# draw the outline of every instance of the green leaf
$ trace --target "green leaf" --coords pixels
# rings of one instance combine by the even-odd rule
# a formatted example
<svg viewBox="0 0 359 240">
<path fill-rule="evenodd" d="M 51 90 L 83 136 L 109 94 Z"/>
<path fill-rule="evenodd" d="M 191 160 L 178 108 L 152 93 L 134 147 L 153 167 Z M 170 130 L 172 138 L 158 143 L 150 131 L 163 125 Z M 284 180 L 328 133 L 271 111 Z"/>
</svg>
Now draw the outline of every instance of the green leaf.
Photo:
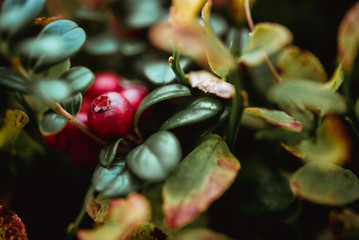
<svg viewBox="0 0 359 240">
<path fill-rule="evenodd" d="M 286 113 L 282 111 L 272 109 L 260 108 L 253 107 L 249 107 L 244 109 L 244 114 L 249 114 L 263 118 L 268 122 L 272 124 L 287 130 L 298 132 L 302 131 L 302 125 L 294 118 L 290 116 Z"/>
<path fill-rule="evenodd" d="M 134 128 L 137 128 L 137 125 L 140 117 L 144 110 L 149 107 L 159 102 L 178 97 L 190 96 L 191 95 L 191 91 L 185 86 L 180 84 L 169 84 L 171 85 L 167 85 L 159 87 L 150 92 L 146 97 L 141 103 L 138 109 L 134 118 Z"/>
<path fill-rule="evenodd" d="M 259 23 L 255 25 L 253 32 L 249 33 L 248 43 L 239 59 L 243 63 L 250 65 L 256 65 L 264 61 L 266 57 L 278 51 L 284 47 L 292 42 L 293 38 L 292 33 L 284 26 L 279 24 L 273 23 Z"/>
<path fill-rule="evenodd" d="M 126 163 L 123 159 L 115 162 L 110 168 L 108 168 L 98 165 L 95 170 L 92 177 L 92 184 L 97 192 L 101 193 L 104 197 L 109 198 L 114 198 L 126 196 L 129 193 L 137 191 L 140 186 L 141 186 L 142 182 L 133 175 L 126 167 Z"/>
<path fill-rule="evenodd" d="M 50 23 L 45 27 L 44 27 L 35 40 L 34 40 L 29 43 L 30 50 L 29 66 L 33 69 L 38 72 L 57 64 L 61 62 L 75 54 L 84 44 L 86 39 L 86 35 L 83 29 L 79 27 L 76 23 L 70 20 L 58 20 Z"/>
<path fill-rule="evenodd" d="M 62 106 L 63 106 L 65 110 L 73 116 L 77 116 L 76 115 L 79 111 L 81 107 L 82 101 L 82 94 L 80 93 L 77 94 L 71 97 L 66 99 L 62 102 Z"/>
<path fill-rule="evenodd" d="M 144 65 L 144 73 L 147 78 L 153 83 L 155 84 L 162 85 L 170 83 L 174 81 L 176 77 L 170 66 L 168 61 L 160 60 L 156 60 L 158 61 L 151 61 Z M 180 61 L 180 65 L 182 69 L 185 69 L 188 65 L 190 63 L 190 59 L 186 58 L 181 58 Z"/>
<path fill-rule="evenodd" d="M 99 159 L 100 164 L 105 167 L 108 168 L 111 166 L 113 161 L 114 161 L 116 153 L 117 153 L 118 145 L 123 139 L 122 137 L 114 142 L 107 143 L 101 150 L 100 152 Z"/>
<path fill-rule="evenodd" d="M 7 32 L 10 36 L 16 33 L 20 30 L 27 24 L 31 23 L 41 12 L 47 0 L 5 0 L 2 6 L 0 17 L 0 32 Z"/>
<path fill-rule="evenodd" d="M 163 193 L 165 220 L 167 226 L 173 229 L 179 228 L 194 220 L 198 215 L 206 210 L 214 200 L 218 198 L 227 190 L 234 180 L 240 167 L 240 163 L 230 152 L 225 142 L 217 135 L 211 135 L 197 147 L 184 159 L 181 162 L 170 177 L 166 181 L 163 188 Z"/>
<path fill-rule="evenodd" d="M 50 68 L 47 75 L 47 78 L 59 78 L 62 74 L 70 69 L 71 63 L 69 58 Z"/>
<path fill-rule="evenodd" d="M 40 80 L 34 83 L 33 87 L 33 91 L 39 96 L 42 101 L 49 105 L 52 105 L 56 103 L 64 101 L 65 99 L 71 95 L 71 89 L 68 83 L 65 82 L 60 80 L 55 80 L 48 79 L 44 80 Z"/>
<path fill-rule="evenodd" d="M 282 78 L 286 80 L 293 79 L 306 79 L 319 82 L 323 82 L 327 81 L 328 77 L 326 72 L 323 66 L 320 61 L 315 55 L 308 51 L 302 50 L 295 46 L 291 46 L 284 49 L 280 55 L 278 60 L 277 67 L 280 73 Z"/>
<path fill-rule="evenodd" d="M 89 88 L 94 81 L 95 77 L 93 72 L 89 69 L 86 67 L 80 66 L 76 66 L 78 67 L 73 67 L 71 68 L 60 76 L 60 78 L 65 80 L 70 86 L 73 92 L 83 92 Z"/>
<path fill-rule="evenodd" d="M 99 239 L 103 239 L 105 235 L 107 239 L 130 239 L 130 237 L 136 230 L 140 228 L 140 223 L 145 222 L 149 220 L 151 215 L 151 207 L 149 203 L 146 198 L 141 195 L 137 193 L 133 193 L 126 197 L 127 198 L 122 198 L 110 200 L 108 208 L 108 212 L 105 223 L 101 224 L 96 227 L 92 229 L 80 229 L 77 233 L 77 239 L 82 240 Z"/>
<path fill-rule="evenodd" d="M 335 164 L 322 161 L 315 161 L 306 164 L 293 173 L 290 179 L 290 185 L 293 192 L 297 197 L 322 205 L 337 206 L 342 206 L 353 202 L 359 199 L 359 182 L 357 176 L 348 169 L 345 169 Z"/>
<path fill-rule="evenodd" d="M 338 30 L 338 37 L 337 35 L 338 43 L 338 57 L 341 61 L 343 65 L 344 70 L 348 71 L 352 71 L 353 64 L 358 53 L 359 47 L 359 24 L 358 20 L 359 16 L 359 3 L 356 3 L 348 10 L 340 23 Z"/>
<path fill-rule="evenodd" d="M 127 163 L 130 170 L 139 178 L 148 182 L 155 182 L 162 181 L 168 177 L 176 167 L 182 158 L 182 154 L 180 142 L 174 134 L 170 132 L 164 131 L 159 131 L 150 136 L 144 143 L 138 146 L 129 152 L 126 158 Z"/>
<path fill-rule="evenodd" d="M 84 45 L 85 50 L 94 55 L 101 55 L 114 54 L 118 52 L 120 48 L 120 44 L 121 44 L 118 38 L 110 34 L 100 34 L 102 35 L 97 35 L 92 37 L 87 40 L 85 46 Z"/>
<path fill-rule="evenodd" d="M 41 119 L 39 123 L 39 127 L 41 132 L 45 135 L 50 135 L 60 131 L 64 128 L 67 122 L 67 119 L 56 113 L 52 113 L 46 113 Z"/>
<path fill-rule="evenodd" d="M 303 80 L 294 80 L 292 81 L 286 81 L 281 83 L 270 89 L 268 94 L 268 98 L 279 105 L 282 109 L 286 110 L 296 118 L 296 116 L 292 113 L 297 109 L 302 110 L 308 109 L 318 113 L 323 116 L 329 113 L 336 113 L 340 114 L 346 112 L 346 106 L 344 98 L 338 93 L 329 89 L 323 84 L 316 82 L 309 81 Z"/>
<path fill-rule="evenodd" d="M 30 93 L 31 91 L 29 84 L 26 79 L 23 78 L 16 75 L 11 71 L 10 71 L 4 67 L 0 67 L 0 85 L 7 89 L 17 91 L 21 93 Z"/>
<path fill-rule="evenodd" d="M 26 114 L 26 113 L 22 111 L 17 109 L 13 110 L 11 109 L 7 109 L 5 113 L 5 117 L 4 119 L 0 119 L 5 123 L 0 126 L 0 149 L 8 146 L 14 143 L 15 141 L 18 137 L 25 125 L 29 122 L 29 118 Z"/>
<path fill-rule="evenodd" d="M 203 97 L 193 101 L 187 108 L 183 110 L 178 112 L 164 122 L 159 130 L 167 130 L 178 127 L 196 123 L 203 121 L 212 117 L 218 114 L 222 110 L 223 106 L 222 102 L 216 99 L 207 97 Z"/>
<path fill-rule="evenodd" d="M 21 220 L 16 213 L 0 205 L 0 223 L 1 221 L 0 230 L 0 235 L 2 239 L 15 239 L 28 240 L 28 239 L 24 223 Z"/>
</svg>

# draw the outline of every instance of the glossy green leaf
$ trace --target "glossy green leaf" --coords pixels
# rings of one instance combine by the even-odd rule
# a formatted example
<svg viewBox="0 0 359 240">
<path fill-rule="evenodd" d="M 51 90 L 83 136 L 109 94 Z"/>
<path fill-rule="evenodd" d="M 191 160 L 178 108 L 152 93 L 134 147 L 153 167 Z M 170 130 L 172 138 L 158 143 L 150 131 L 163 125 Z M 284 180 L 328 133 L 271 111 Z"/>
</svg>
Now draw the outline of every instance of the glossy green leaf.
<svg viewBox="0 0 359 240">
<path fill-rule="evenodd" d="M 82 95 L 83 94 L 79 93 L 75 95 L 62 101 L 62 105 L 66 111 L 72 115 L 72 116 L 76 116 L 76 115 L 79 111 L 81 107 L 82 101 Z"/>
<path fill-rule="evenodd" d="M 110 199 L 108 198 L 104 198 L 103 195 L 99 194 L 96 197 L 92 196 L 86 206 L 86 211 L 96 224 L 100 224 L 105 222 L 107 220 L 108 216 L 108 211 Z"/>
<path fill-rule="evenodd" d="M 160 60 L 156 60 L 158 61 L 151 61 L 144 65 L 144 73 L 147 78 L 153 83 L 155 84 L 162 85 L 170 83 L 174 81 L 176 77 L 170 66 L 168 61 Z M 185 69 L 186 67 L 190 62 L 191 61 L 187 58 L 181 58 L 180 61 L 180 65 L 182 69 Z"/>
<path fill-rule="evenodd" d="M 14 74 L 12 71 L 10 71 L 4 67 L 0 67 L 0 85 L 6 89 L 7 89 L 20 92 L 21 93 L 30 93 L 31 91 L 30 87 L 29 86 L 29 82 L 27 82 L 27 80 L 19 76 Z"/>
<path fill-rule="evenodd" d="M 280 55 L 277 64 L 277 68 L 280 73 L 281 77 L 286 80 L 295 79 L 306 79 L 319 82 L 323 82 L 327 81 L 328 77 L 326 72 L 323 66 L 320 61 L 315 55 L 308 51 L 300 49 L 300 48 L 295 46 L 291 46 L 284 49 Z"/>
<path fill-rule="evenodd" d="M 14 143 L 15 141 L 18 137 L 25 125 L 29 122 L 29 118 L 26 113 L 22 111 L 17 109 L 13 110 L 11 109 L 7 109 L 5 113 L 4 119 L 0 119 L 3 123 L 0 127 L 0 149 L 8 146 Z"/>
<path fill-rule="evenodd" d="M 71 65 L 70 59 L 67 59 L 50 68 L 47 75 L 47 78 L 58 78 L 64 73 L 70 69 Z"/>
<path fill-rule="evenodd" d="M 136 128 L 140 117 L 144 110 L 149 107 L 159 102 L 178 97 L 190 96 L 191 95 L 191 91 L 185 86 L 180 84 L 172 84 L 168 85 L 165 85 L 157 88 L 150 92 L 146 97 L 141 103 L 136 113 L 134 120 L 134 127 Z"/>
<path fill-rule="evenodd" d="M 0 205 L 0 237 L 3 239 L 8 239 L 10 240 L 15 239 L 24 240 L 28 240 L 28 239 L 24 223 L 23 223 L 18 215 L 14 212 L 9 209 L 5 208 L 4 206 Z"/>
<path fill-rule="evenodd" d="M 319 204 L 333 206 L 342 206 L 353 202 L 359 199 L 359 182 L 357 176 L 351 171 L 334 164 L 322 161 L 315 161 L 306 164 L 293 173 L 290 179 L 290 185 L 293 192 L 297 197 Z"/>
<path fill-rule="evenodd" d="M 101 150 L 100 152 L 99 159 L 100 164 L 105 167 L 108 168 L 111 166 L 113 161 L 114 161 L 116 153 L 117 153 L 118 145 L 123 139 L 121 138 L 113 142 L 107 143 Z"/>
<path fill-rule="evenodd" d="M 196 123 L 203 121 L 212 117 L 218 114 L 222 110 L 223 106 L 222 102 L 214 98 L 203 97 L 193 101 L 187 108 L 183 110 L 178 112 L 168 119 L 163 123 L 160 129 L 163 130 L 167 130 L 178 127 Z"/>
<path fill-rule="evenodd" d="M 358 22 L 359 14 L 359 3 L 356 3 L 348 10 L 340 23 L 338 30 L 338 57 L 341 61 L 344 69 L 348 71 L 352 70 L 353 64 L 358 53 L 359 47 L 359 20 Z"/>
<path fill-rule="evenodd" d="M 199 214 L 203 212 L 218 198 L 226 191 L 235 179 L 240 168 L 240 164 L 236 158 L 232 155 L 224 141 L 217 135 L 210 135 L 184 159 L 181 162 L 170 177 L 166 181 L 163 188 L 163 193 L 165 221 L 168 227 L 175 229 L 179 228 L 193 221 Z"/>
<path fill-rule="evenodd" d="M 228 193 L 230 195 L 238 195 L 242 196 L 236 201 L 238 211 L 245 214 L 254 215 L 270 214 L 282 212 L 288 208 L 293 203 L 293 195 L 289 183 L 288 177 L 281 173 L 279 169 L 260 163 L 256 163 L 253 158 L 249 163 L 243 167 L 243 169 L 239 172 L 235 183 Z"/>
<path fill-rule="evenodd" d="M 93 72 L 89 69 L 86 67 L 80 66 L 76 66 L 78 67 L 73 67 L 71 68 L 60 76 L 61 79 L 65 79 L 65 80 L 70 86 L 73 92 L 83 92 L 89 88 L 94 81 L 95 77 Z"/>
<path fill-rule="evenodd" d="M 110 168 L 108 168 L 98 165 L 95 170 L 92 177 L 92 184 L 97 192 L 101 193 L 104 197 L 109 198 L 114 198 L 126 196 L 129 193 L 137 191 L 140 186 L 141 186 L 142 182 L 138 179 L 126 168 L 126 164 L 124 160 L 119 160 L 114 163 Z"/>
<path fill-rule="evenodd" d="M 60 131 L 64 128 L 67 122 L 67 119 L 60 115 L 56 113 L 50 112 L 52 113 L 46 113 L 41 119 L 39 123 L 39 127 L 41 132 L 45 135 L 50 135 Z"/>
<path fill-rule="evenodd" d="M 217 240 L 231 240 L 231 238 L 221 233 L 215 232 L 209 229 L 203 228 L 190 228 L 180 232 L 176 239 L 179 240 L 206 240 L 210 239 Z"/>
<path fill-rule="evenodd" d="M 141 195 L 137 193 L 133 193 L 125 198 L 114 199 L 109 202 L 108 211 L 108 215 L 104 224 L 99 225 L 92 229 L 80 229 L 77 233 L 77 239 L 82 240 L 87 240 L 104 239 L 104 235 L 107 239 L 130 239 L 130 236 L 138 230 L 141 226 L 141 223 L 145 222 L 149 220 L 151 215 L 151 207 L 149 203 L 146 198 Z"/>
<path fill-rule="evenodd" d="M 83 29 L 79 27 L 76 23 L 70 20 L 58 20 L 50 23 L 43 28 L 36 39 L 29 43 L 30 49 L 30 56 L 29 63 L 30 67 L 36 71 L 40 71 L 50 67 L 59 63 L 70 57 L 78 51 L 84 44 L 86 39 L 86 35 Z"/>
<path fill-rule="evenodd" d="M 268 122 L 281 128 L 297 132 L 300 132 L 302 129 L 302 125 L 295 119 L 283 111 L 276 110 L 272 109 L 260 108 L 253 107 L 249 107 L 244 109 L 244 114 L 249 114 L 263 118 Z"/>
<path fill-rule="evenodd" d="M 323 84 L 315 82 L 303 80 L 294 80 L 292 81 L 286 81 L 281 83 L 269 90 L 268 95 L 269 99 L 278 104 L 282 109 L 287 110 L 291 114 L 293 114 L 293 110 L 298 109 L 302 111 L 306 109 L 309 109 L 313 111 L 318 112 L 323 116 L 329 113 L 344 113 L 346 110 L 346 106 L 344 98 L 338 93 L 329 89 Z M 296 117 L 295 115 L 292 116 Z"/>
<path fill-rule="evenodd" d="M 235 62 L 234 58 L 228 49 L 223 43 L 216 35 L 212 28 L 210 18 L 212 3 L 211 1 L 207 1 L 202 10 L 203 25 L 210 43 L 211 47 L 211 51 L 207 51 L 206 54 L 208 59 L 208 63 L 212 71 L 220 77 L 224 78 L 228 75 L 229 71 L 235 67 Z"/>
<path fill-rule="evenodd" d="M 102 35 L 98 35 L 88 38 L 84 47 L 85 50 L 94 55 L 101 55 L 114 54 L 118 52 L 120 47 L 120 42 L 118 38 L 112 35 L 108 34 L 104 34 Z"/>
<path fill-rule="evenodd" d="M 138 146 L 129 152 L 126 158 L 127 163 L 130 170 L 139 178 L 148 182 L 156 182 L 165 180 L 172 172 L 176 167 L 182 158 L 182 152 L 180 143 L 176 136 L 173 133 L 165 131 L 158 131 L 152 135 L 142 144 Z"/>
<path fill-rule="evenodd" d="M 47 0 L 5 0 L 2 6 L 0 17 L 0 32 L 6 32 L 10 35 L 14 34 L 20 30 L 27 24 L 31 23 L 41 12 Z"/>
<path fill-rule="evenodd" d="M 52 105 L 56 103 L 64 101 L 65 99 L 71 95 L 71 89 L 69 84 L 65 82 L 60 80 L 55 80 L 48 79 L 44 80 L 40 80 L 34 83 L 33 87 L 33 91 L 39 96 L 42 101 L 49 105 Z"/>
<path fill-rule="evenodd" d="M 291 43 L 293 39 L 292 33 L 284 26 L 279 24 L 273 23 L 259 23 L 255 25 L 253 32 L 249 33 L 248 43 L 241 55 L 239 60 L 243 63 L 250 65 L 256 65 L 264 61 L 266 57 L 278 51 L 283 48 L 287 45 Z"/>
</svg>

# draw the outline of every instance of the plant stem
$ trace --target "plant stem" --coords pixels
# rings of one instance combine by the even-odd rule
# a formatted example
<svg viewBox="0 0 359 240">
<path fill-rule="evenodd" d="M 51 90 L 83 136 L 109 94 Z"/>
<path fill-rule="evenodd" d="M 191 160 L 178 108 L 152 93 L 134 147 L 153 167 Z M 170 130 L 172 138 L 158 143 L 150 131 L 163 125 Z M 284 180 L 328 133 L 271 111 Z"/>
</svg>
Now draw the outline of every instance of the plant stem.
<svg viewBox="0 0 359 240">
<path fill-rule="evenodd" d="M 87 126 L 75 117 L 70 114 L 64 109 L 63 109 L 61 105 L 57 103 L 53 106 L 51 108 L 53 111 L 66 118 L 69 122 L 71 124 L 78 128 L 86 134 L 88 135 L 99 143 L 103 145 L 104 145 L 107 143 L 91 132 Z"/>
<path fill-rule="evenodd" d="M 173 53 L 173 57 L 172 55 L 169 59 L 169 63 L 176 77 L 179 81 L 181 83 L 185 85 L 188 85 L 188 79 L 186 75 L 181 67 L 179 62 L 180 58 L 180 55 L 178 51 L 174 50 Z"/>
<path fill-rule="evenodd" d="M 254 25 L 250 10 L 249 1 L 250 0 L 245 0 L 244 4 L 246 19 L 251 33 L 252 32 L 254 31 Z M 280 83 L 281 82 L 281 78 L 279 73 L 278 73 L 273 65 L 270 61 L 269 57 L 266 54 L 265 57 L 265 61 L 267 65 L 272 73 L 275 79 L 276 83 Z"/>
<path fill-rule="evenodd" d="M 74 222 L 69 225 L 67 232 L 67 239 L 69 240 L 73 238 L 79 228 L 80 225 L 84 217 L 86 212 L 86 208 L 88 203 L 90 199 L 93 195 L 95 191 L 95 190 L 92 185 L 91 185 L 87 191 L 86 193 L 82 207 L 77 217 Z"/>
</svg>

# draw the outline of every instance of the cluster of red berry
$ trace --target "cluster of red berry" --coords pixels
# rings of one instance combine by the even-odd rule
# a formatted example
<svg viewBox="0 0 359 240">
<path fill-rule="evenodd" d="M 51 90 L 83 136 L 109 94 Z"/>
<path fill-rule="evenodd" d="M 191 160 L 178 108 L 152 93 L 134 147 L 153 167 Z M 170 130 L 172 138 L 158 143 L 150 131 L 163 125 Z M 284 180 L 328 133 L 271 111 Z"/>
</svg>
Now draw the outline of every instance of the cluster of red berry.
<svg viewBox="0 0 359 240">
<path fill-rule="evenodd" d="M 90 130 L 102 139 L 109 141 L 116 138 L 125 137 L 130 132 L 135 114 L 140 104 L 147 94 L 148 90 L 146 86 L 140 82 L 122 79 L 124 78 L 113 72 L 96 72 L 94 82 L 85 93 L 84 91 L 81 109 L 75 117 L 89 127 Z M 43 136 L 49 147 L 58 150 L 65 150 L 77 164 L 82 165 L 93 166 L 98 163 L 98 157 L 102 146 L 89 136 L 68 122 L 61 131 L 51 135 Z"/>
</svg>

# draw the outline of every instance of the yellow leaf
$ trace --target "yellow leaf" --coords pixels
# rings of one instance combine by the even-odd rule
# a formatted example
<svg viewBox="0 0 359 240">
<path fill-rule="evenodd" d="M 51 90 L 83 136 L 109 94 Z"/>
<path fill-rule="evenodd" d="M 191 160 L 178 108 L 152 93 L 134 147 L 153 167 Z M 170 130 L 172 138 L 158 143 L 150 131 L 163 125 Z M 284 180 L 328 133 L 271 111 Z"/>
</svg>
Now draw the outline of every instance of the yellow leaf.
<svg viewBox="0 0 359 240">
<path fill-rule="evenodd" d="M 25 125 L 29 122 L 29 119 L 25 112 L 22 111 L 17 109 L 13 110 L 9 109 L 7 109 L 5 115 L 4 121 L 4 125 L 0 128 L 0 148 L 2 148 L 6 147 L 10 144 L 13 144 Z"/>
<path fill-rule="evenodd" d="M 205 1 L 206 0 L 172 0 L 172 4 L 170 8 L 170 15 L 171 23 L 175 25 L 183 25 L 192 24 L 196 19 Z"/>
</svg>

